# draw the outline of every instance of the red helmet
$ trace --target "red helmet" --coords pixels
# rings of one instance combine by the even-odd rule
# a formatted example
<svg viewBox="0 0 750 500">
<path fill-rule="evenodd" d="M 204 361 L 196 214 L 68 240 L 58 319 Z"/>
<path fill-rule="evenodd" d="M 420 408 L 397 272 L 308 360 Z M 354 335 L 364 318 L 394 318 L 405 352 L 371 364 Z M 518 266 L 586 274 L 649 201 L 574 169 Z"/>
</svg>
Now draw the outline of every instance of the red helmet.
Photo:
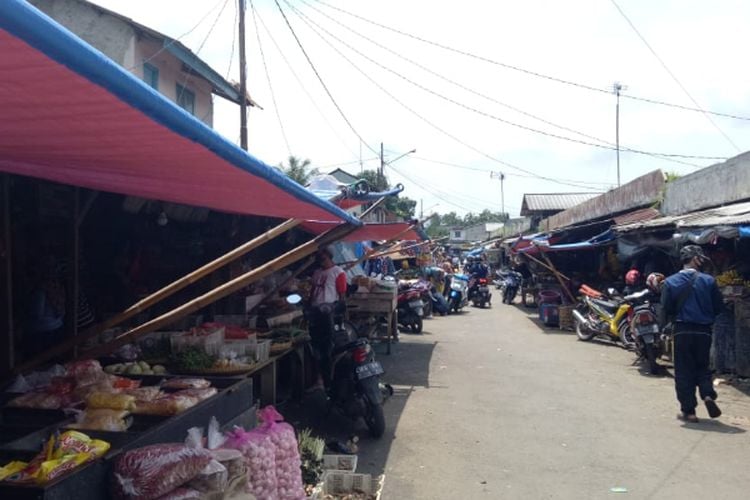
<svg viewBox="0 0 750 500">
<path fill-rule="evenodd" d="M 665 278 L 664 274 L 656 272 L 649 274 L 646 280 L 646 284 L 649 289 L 655 293 L 659 293 Z"/>
<path fill-rule="evenodd" d="M 637 269 L 631 269 L 626 273 L 625 277 L 625 281 L 626 285 L 631 286 L 635 285 L 640 279 L 641 274 L 640 273 Z"/>
</svg>

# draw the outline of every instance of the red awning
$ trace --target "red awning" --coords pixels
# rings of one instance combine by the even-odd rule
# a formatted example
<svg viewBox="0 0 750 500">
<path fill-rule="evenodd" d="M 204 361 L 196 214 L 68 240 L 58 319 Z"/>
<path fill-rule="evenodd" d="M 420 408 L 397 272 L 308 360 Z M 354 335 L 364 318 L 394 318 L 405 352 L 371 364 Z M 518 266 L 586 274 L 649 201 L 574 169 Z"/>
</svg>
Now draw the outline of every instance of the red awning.
<svg viewBox="0 0 750 500">
<path fill-rule="evenodd" d="M 94 189 L 209 208 L 225 212 L 328 221 L 360 223 L 339 208 L 321 199 L 239 148 L 22 0 L 2 0 L 0 7 L 0 171 Z"/>
</svg>

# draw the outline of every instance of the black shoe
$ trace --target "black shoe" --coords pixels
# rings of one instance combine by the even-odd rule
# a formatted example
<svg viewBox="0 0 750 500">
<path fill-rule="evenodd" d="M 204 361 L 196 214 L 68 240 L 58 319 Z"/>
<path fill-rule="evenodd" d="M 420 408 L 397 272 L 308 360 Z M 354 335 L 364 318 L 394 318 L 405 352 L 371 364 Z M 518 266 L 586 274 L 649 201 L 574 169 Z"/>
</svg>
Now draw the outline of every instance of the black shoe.
<svg viewBox="0 0 750 500">
<path fill-rule="evenodd" d="M 688 423 L 699 423 L 699 419 L 697 417 L 694 413 L 687 413 L 681 412 L 681 413 L 677 415 L 677 418 L 682 421 Z"/>
<path fill-rule="evenodd" d="M 709 415 L 712 418 L 718 418 L 722 413 L 720 409 L 712 397 L 706 397 L 704 400 L 705 405 Z"/>
</svg>

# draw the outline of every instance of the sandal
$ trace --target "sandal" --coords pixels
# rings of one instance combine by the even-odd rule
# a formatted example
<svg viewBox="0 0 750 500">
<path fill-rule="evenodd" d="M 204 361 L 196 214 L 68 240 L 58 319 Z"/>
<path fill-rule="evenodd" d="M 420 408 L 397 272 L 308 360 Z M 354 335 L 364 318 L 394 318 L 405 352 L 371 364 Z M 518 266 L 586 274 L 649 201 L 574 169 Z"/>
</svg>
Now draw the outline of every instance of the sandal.
<svg viewBox="0 0 750 500">
<path fill-rule="evenodd" d="M 705 405 L 709 415 L 712 418 L 718 418 L 722 413 L 720 409 L 714 400 L 710 397 L 706 397 L 704 400 Z"/>
<path fill-rule="evenodd" d="M 678 419 L 686 423 L 699 423 L 699 419 L 697 417 L 694 413 L 689 414 L 685 413 L 681 413 L 677 415 Z"/>
</svg>

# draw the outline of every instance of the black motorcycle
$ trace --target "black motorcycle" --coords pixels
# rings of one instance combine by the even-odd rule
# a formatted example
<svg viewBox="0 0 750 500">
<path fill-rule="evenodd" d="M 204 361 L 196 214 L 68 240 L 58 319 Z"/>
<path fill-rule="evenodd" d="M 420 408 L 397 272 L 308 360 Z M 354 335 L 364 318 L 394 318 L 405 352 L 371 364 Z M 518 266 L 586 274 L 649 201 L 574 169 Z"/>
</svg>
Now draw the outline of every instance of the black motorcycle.
<svg viewBox="0 0 750 500">
<path fill-rule="evenodd" d="M 366 338 L 359 338 L 356 330 L 351 324 L 345 324 L 343 311 L 334 314 L 334 327 L 331 375 L 331 385 L 329 392 L 331 404 L 352 419 L 363 418 L 372 436 L 379 439 L 384 433 L 385 425 L 383 387 L 380 382 L 380 377 L 384 372 L 380 363 L 376 361 L 374 351 Z"/>
<path fill-rule="evenodd" d="M 354 420 L 363 418 L 372 436 L 376 438 L 381 438 L 385 430 L 385 420 L 383 405 L 386 395 L 392 395 L 392 387 L 380 383 L 380 377 L 384 372 L 380 363 L 375 360 L 375 353 L 367 338 L 361 338 L 355 326 L 346 319 L 346 306 L 344 302 L 337 302 L 331 311 L 333 322 L 333 332 L 331 338 L 330 382 L 327 391 L 331 410 L 335 409 L 344 415 Z M 298 296 L 291 296 L 286 299 L 290 303 L 299 303 Z"/>
<path fill-rule="evenodd" d="M 518 292 L 522 285 L 523 277 L 519 272 L 511 271 L 504 276 L 503 291 L 503 304 L 512 304 Z"/>
</svg>

